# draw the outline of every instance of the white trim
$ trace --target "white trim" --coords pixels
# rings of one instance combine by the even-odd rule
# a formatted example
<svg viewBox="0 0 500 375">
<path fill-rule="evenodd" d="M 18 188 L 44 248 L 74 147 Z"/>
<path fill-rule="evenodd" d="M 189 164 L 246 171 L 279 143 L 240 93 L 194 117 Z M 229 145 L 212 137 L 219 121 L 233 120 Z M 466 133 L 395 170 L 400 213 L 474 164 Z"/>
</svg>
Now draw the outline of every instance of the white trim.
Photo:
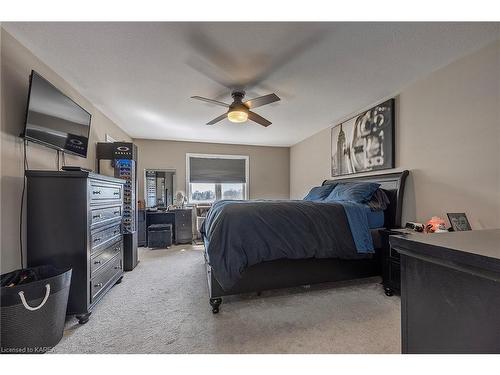
<svg viewBox="0 0 500 375">
<path fill-rule="evenodd" d="M 191 196 L 189 174 L 190 176 L 190 163 L 189 161 L 190 157 L 210 158 L 219 159 L 245 159 L 245 177 L 246 181 L 244 190 L 245 194 L 244 200 L 248 200 L 250 196 L 249 185 L 250 187 L 249 174 L 249 155 L 219 154 L 212 154 L 190 153 L 186 153 L 186 193 L 188 199 L 188 203 L 192 203 L 189 201 Z"/>
<path fill-rule="evenodd" d="M 105 136 L 105 142 L 110 143 L 118 142 L 115 140 L 117 139 L 115 139 L 110 135 L 106 133 Z"/>
</svg>

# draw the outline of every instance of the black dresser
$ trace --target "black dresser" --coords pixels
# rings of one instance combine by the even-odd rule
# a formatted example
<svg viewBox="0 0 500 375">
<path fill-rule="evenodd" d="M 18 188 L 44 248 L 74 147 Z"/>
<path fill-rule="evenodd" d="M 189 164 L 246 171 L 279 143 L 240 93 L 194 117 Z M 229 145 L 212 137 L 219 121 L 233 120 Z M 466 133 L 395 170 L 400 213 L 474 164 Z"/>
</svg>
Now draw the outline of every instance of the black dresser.
<svg viewBox="0 0 500 375">
<path fill-rule="evenodd" d="M 401 317 L 402 353 L 435 354 L 455 354 L 474 353 L 479 354 L 500 353 L 500 255 L 500 229 L 495 229 L 420 235 L 390 236 L 391 246 L 401 254 Z"/>
<path fill-rule="evenodd" d="M 120 282 L 123 274 L 123 246 L 122 225 L 124 180 L 81 171 L 27 171 L 27 256 L 28 266 L 48 264 L 63 268 L 72 267 L 73 271 L 67 311 L 70 315 L 75 315 L 81 324 L 86 323 L 94 306 L 114 284 Z"/>
</svg>

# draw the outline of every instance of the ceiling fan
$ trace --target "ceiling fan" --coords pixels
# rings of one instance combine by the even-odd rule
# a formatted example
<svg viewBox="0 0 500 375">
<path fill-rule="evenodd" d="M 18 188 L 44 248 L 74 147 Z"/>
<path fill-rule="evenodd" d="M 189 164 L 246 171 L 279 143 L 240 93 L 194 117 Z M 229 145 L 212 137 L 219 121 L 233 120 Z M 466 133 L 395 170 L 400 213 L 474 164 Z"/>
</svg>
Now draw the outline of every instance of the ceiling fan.
<svg viewBox="0 0 500 375">
<path fill-rule="evenodd" d="M 274 93 L 262 96 L 242 102 L 246 92 L 240 90 L 236 90 L 231 93 L 231 95 L 234 99 L 232 104 L 227 104 L 217 100 L 196 96 L 192 96 L 191 98 L 218 105 L 228 108 L 228 111 L 207 123 L 207 125 L 213 125 L 227 117 L 230 122 L 239 123 L 245 122 L 249 119 L 265 127 L 271 125 L 271 122 L 261 116 L 250 110 L 254 108 L 263 106 L 280 100 L 280 98 Z"/>
</svg>

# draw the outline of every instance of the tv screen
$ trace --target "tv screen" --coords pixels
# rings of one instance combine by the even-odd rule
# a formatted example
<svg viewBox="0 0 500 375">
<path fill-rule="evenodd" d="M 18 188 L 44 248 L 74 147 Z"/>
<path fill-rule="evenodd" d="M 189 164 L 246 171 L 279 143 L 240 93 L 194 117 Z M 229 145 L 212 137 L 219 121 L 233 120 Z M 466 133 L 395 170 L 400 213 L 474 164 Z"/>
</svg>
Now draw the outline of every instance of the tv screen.
<svg viewBox="0 0 500 375">
<path fill-rule="evenodd" d="M 25 138 L 31 141 L 43 144 L 49 147 L 68 153 L 74 154 L 83 157 L 87 157 L 88 140 L 91 121 L 91 114 L 86 111 L 72 100 L 56 88 L 35 71 L 32 71 L 30 79 L 30 87 L 24 135 Z"/>
</svg>

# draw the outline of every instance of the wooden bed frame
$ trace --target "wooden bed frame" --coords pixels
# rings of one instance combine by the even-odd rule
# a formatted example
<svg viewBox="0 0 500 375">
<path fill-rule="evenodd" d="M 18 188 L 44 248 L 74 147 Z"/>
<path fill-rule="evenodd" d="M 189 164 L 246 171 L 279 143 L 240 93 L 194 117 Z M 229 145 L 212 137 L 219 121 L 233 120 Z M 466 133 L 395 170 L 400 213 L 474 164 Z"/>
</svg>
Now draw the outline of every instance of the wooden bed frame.
<svg viewBox="0 0 500 375">
<path fill-rule="evenodd" d="M 310 258 L 297 260 L 283 259 L 263 262 L 252 266 L 246 269 L 242 277 L 231 290 L 224 290 L 215 278 L 210 265 L 206 263 L 207 274 L 210 303 L 213 313 L 218 313 L 224 296 L 255 292 L 259 293 L 265 290 L 294 287 L 328 282 L 352 280 L 381 275 L 381 249 L 376 247 L 374 256 L 370 259 L 348 260 L 333 258 L 320 259 L 316 258 Z M 391 202 L 385 212 L 385 228 L 400 228 L 405 181 L 409 171 L 398 172 L 358 177 L 340 178 L 332 180 L 324 180 L 323 185 L 339 182 L 351 181 L 378 182 L 386 193 Z"/>
</svg>

